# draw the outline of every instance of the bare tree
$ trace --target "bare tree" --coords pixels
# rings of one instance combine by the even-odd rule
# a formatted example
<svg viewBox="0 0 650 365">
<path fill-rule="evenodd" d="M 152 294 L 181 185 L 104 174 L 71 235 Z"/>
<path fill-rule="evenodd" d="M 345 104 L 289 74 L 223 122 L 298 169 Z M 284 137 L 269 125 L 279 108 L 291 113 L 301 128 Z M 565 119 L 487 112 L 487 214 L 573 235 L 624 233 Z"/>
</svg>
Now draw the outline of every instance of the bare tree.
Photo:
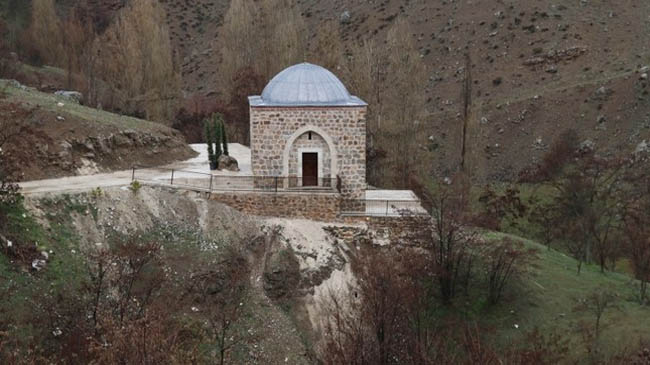
<svg viewBox="0 0 650 365">
<path fill-rule="evenodd" d="M 501 242 L 491 242 L 487 244 L 486 250 L 483 251 L 483 258 L 485 258 L 488 283 L 488 303 L 495 304 L 499 302 L 507 285 L 511 282 L 514 277 L 524 274 L 526 269 L 532 262 L 536 255 L 535 250 L 525 248 L 523 243 L 505 237 Z"/>
<path fill-rule="evenodd" d="M 471 170 L 466 168 L 467 140 L 468 128 L 470 120 L 472 103 L 472 87 L 471 58 L 469 53 L 466 53 L 465 58 L 465 73 L 463 82 L 462 93 L 463 110 L 462 111 L 463 125 L 462 129 L 461 160 L 461 170 L 467 174 Z"/>
<path fill-rule="evenodd" d="M 598 288 L 598 289 L 589 294 L 587 297 L 579 299 L 577 304 L 574 309 L 575 311 L 588 312 L 594 316 L 594 321 L 592 329 L 585 328 L 584 331 L 585 341 L 588 341 L 587 346 L 589 353 L 593 356 L 598 355 L 600 348 L 599 343 L 600 335 L 602 328 L 602 320 L 606 312 L 610 310 L 619 308 L 617 304 L 618 300 L 617 296 L 613 292 L 606 288 Z"/>
<path fill-rule="evenodd" d="M 263 0 L 259 2 L 240 0 L 233 0 L 224 18 L 224 23 L 220 30 L 220 35 L 217 41 L 217 48 L 219 48 L 221 82 L 224 86 L 226 99 L 230 96 L 237 73 L 246 68 L 250 68 L 257 74 L 268 80 L 284 68 L 304 60 L 306 55 L 306 28 L 298 4 L 293 0 Z"/>
<path fill-rule="evenodd" d="M 457 294 L 460 288 L 467 288 L 470 282 L 478 240 L 477 232 L 468 226 L 470 219 L 467 208 L 469 190 L 467 184 L 462 181 L 462 174 L 457 180 L 448 185 L 443 183 L 438 186 L 431 199 L 432 204 L 431 219 L 428 225 L 431 230 L 422 230 L 427 235 L 422 238 L 426 246 L 431 252 L 431 266 L 438 285 L 440 297 L 445 304 L 449 305 Z"/>
<path fill-rule="evenodd" d="M 106 80 L 114 89 L 118 107 L 127 113 L 141 116 L 151 120 L 170 124 L 176 112 L 180 88 L 178 65 L 175 63 L 164 8 L 155 0 L 138 0 L 132 2 L 122 10 L 115 21 L 106 31 L 102 39 L 105 45 L 100 58 L 100 71 Z"/>
<path fill-rule="evenodd" d="M 411 181 L 421 170 L 419 155 L 421 133 L 426 117 L 425 100 L 425 91 L 427 79 L 427 71 L 414 40 L 409 22 L 403 18 L 398 18 L 388 31 L 385 44 L 378 43 L 368 40 L 363 42 L 351 55 L 346 62 L 344 76 L 351 90 L 369 103 L 367 118 L 369 181 L 402 187 L 410 187 Z"/>
<path fill-rule="evenodd" d="M 320 65 L 335 72 L 339 70 L 343 61 L 343 57 L 344 51 L 338 22 L 331 20 L 321 25 L 315 35 L 315 39 L 309 59 L 313 60 L 312 62 Z"/>
<path fill-rule="evenodd" d="M 56 13 L 54 0 L 34 0 L 32 3 L 32 13 L 31 22 L 27 32 L 30 45 L 37 51 L 43 62 L 55 66 L 61 66 L 65 64 L 64 57 L 62 24 Z"/>
</svg>

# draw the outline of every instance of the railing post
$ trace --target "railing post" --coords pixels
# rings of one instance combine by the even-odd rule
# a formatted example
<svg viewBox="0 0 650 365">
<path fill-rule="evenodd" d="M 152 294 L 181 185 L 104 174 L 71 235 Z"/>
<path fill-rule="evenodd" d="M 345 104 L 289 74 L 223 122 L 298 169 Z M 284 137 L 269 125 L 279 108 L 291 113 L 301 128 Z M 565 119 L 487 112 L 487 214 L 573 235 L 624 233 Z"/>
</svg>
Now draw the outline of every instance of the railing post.
<svg viewBox="0 0 650 365">
<path fill-rule="evenodd" d="M 135 179 L 135 167 L 133 167 L 132 170 L 132 181 L 136 180 Z"/>
<path fill-rule="evenodd" d="M 278 176 L 275 176 L 275 193 L 279 192 L 278 191 Z"/>
<path fill-rule="evenodd" d="M 213 176 L 214 175 L 210 174 L 210 181 L 209 190 L 210 194 L 212 192 L 213 180 Z"/>
<path fill-rule="evenodd" d="M 170 185 L 173 185 L 174 175 L 174 169 L 172 169 L 171 172 L 171 176 Z"/>
<path fill-rule="evenodd" d="M 389 201 L 387 199 L 386 201 L 386 216 L 388 216 L 389 205 Z"/>
</svg>

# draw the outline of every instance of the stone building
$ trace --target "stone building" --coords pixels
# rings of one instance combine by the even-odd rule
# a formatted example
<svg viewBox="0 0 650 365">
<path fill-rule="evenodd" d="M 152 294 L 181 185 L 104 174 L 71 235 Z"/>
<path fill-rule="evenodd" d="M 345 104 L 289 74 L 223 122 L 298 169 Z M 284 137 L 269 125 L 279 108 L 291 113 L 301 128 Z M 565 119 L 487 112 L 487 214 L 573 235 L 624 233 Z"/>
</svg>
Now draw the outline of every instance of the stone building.
<svg viewBox="0 0 650 365">
<path fill-rule="evenodd" d="M 319 66 L 307 63 L 302 63 L 290 67 L 277 74 L 267 85 L 260 96 L 250 96 L 250 139 L 252 172 L 255 177 L 280 177 L 284 187 L 303 189 L 316 188 L 338 188 L 345 199 L 364 199 L 366 187 L 366 117 L 367 104 L 357 97 L 350 94 L 340 80 L 331 72 Z"/>
</svg>

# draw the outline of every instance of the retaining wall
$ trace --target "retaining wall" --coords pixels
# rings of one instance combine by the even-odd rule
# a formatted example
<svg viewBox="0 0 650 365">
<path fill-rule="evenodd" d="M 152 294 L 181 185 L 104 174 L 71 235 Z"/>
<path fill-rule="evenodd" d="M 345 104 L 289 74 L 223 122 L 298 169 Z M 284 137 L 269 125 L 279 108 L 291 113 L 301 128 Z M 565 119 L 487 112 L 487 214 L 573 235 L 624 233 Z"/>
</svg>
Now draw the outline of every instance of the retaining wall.
<svg viewBox="0 0 650 365">
<path fill-rule="evenodd" d="M 251 192 L 233 192 L 231 193 L 214 193 L 210 195 L 210 199 L 220 202 L 240 211 L 253 215 L 271 217 L 298 218 L 302 218 L 321 221 L 335 221 L 340 211 L 340 195 L 335 193 L 295 193 L 285 192 L 281 193 Z"/>
</svg>

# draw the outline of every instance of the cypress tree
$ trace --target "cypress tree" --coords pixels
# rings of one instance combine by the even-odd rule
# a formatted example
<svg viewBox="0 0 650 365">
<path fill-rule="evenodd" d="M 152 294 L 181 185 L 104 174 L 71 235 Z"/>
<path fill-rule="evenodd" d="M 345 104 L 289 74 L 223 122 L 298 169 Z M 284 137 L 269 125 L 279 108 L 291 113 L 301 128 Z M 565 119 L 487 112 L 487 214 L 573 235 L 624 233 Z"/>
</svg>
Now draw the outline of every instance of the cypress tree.
<svg viewBox="0 0 650 365">
<path fill-rule="evenodd" d="M 221 133 L 222 137 L 223 151 L 224 155 L 229 156 L 228 145 L 227 135 L 226 133 L 225 124 L 222 120 L 221 127 Z"/>
<path fill-rule="evenodd" d="M 218 113 L 214 115 L 213 124 L 213 128 L 214 132 L 213 135 L 215 146 L 215 158 L 218 162 L 218 160 L 222 153 L 221 142 L 222 139 L 221 134 L 221 119 L 219 114 Z"/>
<path fill-rule="evenodd" d="M 209 161 L 213 161 L 214 159 L 213 137 L 211 128 L 210 127 L 209 120 L 205 118 L 204 122 L 205 134 L 205 140 L 207 144 L 208 157 Z"/>
</svg>

